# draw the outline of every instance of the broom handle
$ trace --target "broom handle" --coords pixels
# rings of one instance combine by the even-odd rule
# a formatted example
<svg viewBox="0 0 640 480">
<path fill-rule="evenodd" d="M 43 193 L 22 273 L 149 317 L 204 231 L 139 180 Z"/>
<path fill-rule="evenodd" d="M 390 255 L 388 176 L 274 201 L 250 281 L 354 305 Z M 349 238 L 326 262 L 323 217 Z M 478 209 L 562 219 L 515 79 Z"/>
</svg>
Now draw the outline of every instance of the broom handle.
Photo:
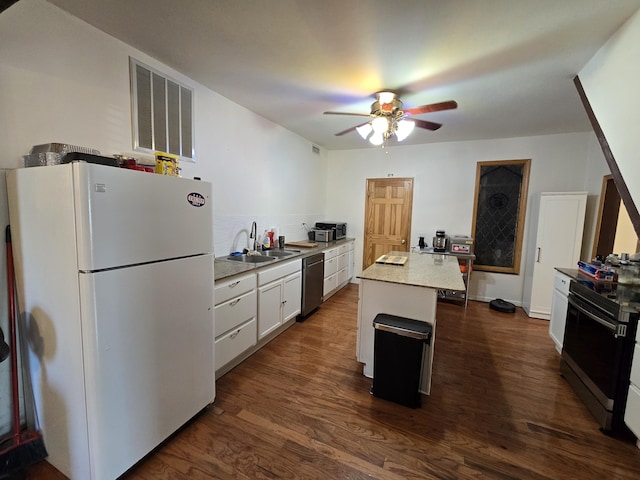
<svg viewBox="0 0 640 480">
<path fill-rule="evenodd" d="M 14 440 L 19 444 L 20 430 L 19 382 L 18 373 L 17 340 L 17 328 L 15 312 L 15 295 L 14 284 L 15 280 L 10 227 L 6 226 L 6 252 L 7 274 L 8 299 L 9 311 L 10 340 L 11 370 L 12 403 L 13 429 Z"/>
</svg>

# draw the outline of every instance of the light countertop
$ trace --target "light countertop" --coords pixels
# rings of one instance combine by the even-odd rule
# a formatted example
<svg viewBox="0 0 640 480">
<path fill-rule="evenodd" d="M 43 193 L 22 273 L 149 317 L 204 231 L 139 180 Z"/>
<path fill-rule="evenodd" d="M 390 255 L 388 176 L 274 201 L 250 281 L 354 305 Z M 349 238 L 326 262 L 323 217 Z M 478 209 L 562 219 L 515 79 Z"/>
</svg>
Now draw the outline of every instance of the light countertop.
<svg viewBox="0 0 640 480">
<path fill-rule="evenodd" d="M 436 253 L 426 253 L 391 251 L 387 255 L 408 256 L 408 260 L 403 266 L 382 264 L 373 264 L 361 273 L 358 278 L 399 284 L 403 284 L 436 289 L 440 290 L 465 291 L 465 287 L 457 257 L 450 255 L 444 255 Z"/>
<path fill-rule="evenodd" d="M 329 242 L 316 242 L 318 246 L 309 248 L 291 247 L 286 248 L 287 251 L 298 251 L 296 254 L 272 261 L 273 262 L 255 264 L 223 260 L 219 258 L 215 258 L 214 271 L 214 281 L 218 281 L 232 277 L 250 271 L 256 271 L 261 268 L 270 267 L 280 262 L 291 260 L 298 258 L 303 258 L 330 248 L 336 247 L 346 243 L 353 242 L 355 238 L 347 238 Z"/>
</svg>

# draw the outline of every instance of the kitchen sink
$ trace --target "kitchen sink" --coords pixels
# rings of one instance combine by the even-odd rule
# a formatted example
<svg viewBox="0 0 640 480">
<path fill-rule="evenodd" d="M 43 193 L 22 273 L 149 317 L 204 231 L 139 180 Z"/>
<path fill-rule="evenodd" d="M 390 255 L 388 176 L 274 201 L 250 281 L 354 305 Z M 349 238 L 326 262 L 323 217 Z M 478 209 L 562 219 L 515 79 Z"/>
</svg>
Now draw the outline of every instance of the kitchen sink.
<svg viewBox="0 0 640 480">
<path fill-rule="evenodd" d="M 262 263 L 269 262 L 295 255 L 301 252 L 298 250 L 282 250 L 277 249 L 273 250 L 261 251 L 260 254 L 252 255 L 243 254 L 241 255 L 230 255 L 222 259 L 225 260 L 247 263 Z"/>
<path fill-rule="evenodd" d="M 247 263 L 261 263 L 274 261 L 277 257 L 273 256 L 253 255 L 230 255 L 224 258 L 224 260 Z"/>
<path fill-rule="evenodd" d="M 296 250 L 279 250 L 275 249 L 277 250 L 269 250 L 263 251 L 262 250 L 261 255 L 271 257 L 280 257 L 278 258 L 286 257 L 300 253 L 300 251 Z"/>
</svg>

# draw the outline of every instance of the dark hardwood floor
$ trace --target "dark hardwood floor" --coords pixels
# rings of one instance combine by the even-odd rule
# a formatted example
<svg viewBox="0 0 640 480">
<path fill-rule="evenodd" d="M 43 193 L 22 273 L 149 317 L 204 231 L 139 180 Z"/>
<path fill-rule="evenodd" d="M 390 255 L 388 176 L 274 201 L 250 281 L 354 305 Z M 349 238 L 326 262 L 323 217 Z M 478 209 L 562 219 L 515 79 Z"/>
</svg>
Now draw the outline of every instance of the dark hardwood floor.
<svg viewBox="0 0 640 480">
<path fill-rule="evenodd" d="M 126 479 L 372 479 L 640 479 L 640 451 L 631 440 L 612 439 L 599 431 L 597 423 L 559 374 L 559 357 L 548 335 L 548 322 L 529 318 L 518 308 L 515 315 L 491 311 L 486 303 L 470 302 L 466 310 L 459 305 L 440 303 L 438 307 L 432 395 L 423 397 L 423 407 L 414 410 L 369 395 L 371 381 L 361 375 L 362 367 L 355 359 L 357 303 L 357 285 L 351 285 L 334 296 L 304 322 L 296 324 L 218 381 L 216 402 L 125 475 Z M 44 461 L 30 469 L 28 479 L 64 479 Z"/>
</svg>

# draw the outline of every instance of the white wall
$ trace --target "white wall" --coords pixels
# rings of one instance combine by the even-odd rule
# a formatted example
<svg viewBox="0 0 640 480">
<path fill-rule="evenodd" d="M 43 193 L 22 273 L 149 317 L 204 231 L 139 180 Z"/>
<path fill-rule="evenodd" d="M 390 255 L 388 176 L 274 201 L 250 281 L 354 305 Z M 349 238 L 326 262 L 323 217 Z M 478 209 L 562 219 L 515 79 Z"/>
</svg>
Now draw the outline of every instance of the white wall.
<svg viewBox="0 0 640 480">
<path fill-rule="evenodd" d="M 625 207 L 621 203 L 619 210 L 618 222 L 616 228 L 616 233 L 614 241 L 613 252 L 618 253 L 621 257 L 623 253 L 634 254 L 637 249 L 638 238 L 633 227 L 631 220 Z"/>
<path fill-rule="evenodd" d="M 590 132 L 585 133 L 493 140 L 433 144 L 413 146 L 396 146 L 386 149 L 372 147 L 356 150 L 328 151 L 329 169 L 327 180 L 327 213 L 330 218 L 347 221 L 349 236 L 356 238 L 356 271 L 361 271 L 366 178 L 393 177 L 414 177 L 414 192 L 411 245 L 417 245 L 419 233 L 426 233 L 428 244 L 438 228 L 450 233 L 470 235 L 471 231 L 477 161 L 531 159 L 531 168 L 529 186 L 529 200 L 537 193 L 545 191 L 588 191 L 599 195 L 602 176 L 608 172 L 604 157 L 594 149 L 595 136 Z M 523 253 L 520 275 L 497 274 L 476 271 L 472 274 L 470 297 L 486 301 L 500 297 L 517 305 L 521 304 L 525 262 Z M 532 232 L 529 227 L 531 220 L 527 215 L 522 252 L 526 253 Z M 593 235 L 593 219 L 584 231 Z M 591 253 L 584 251 L 585 259 Z M 588 215 L 595 215 L 592 210 Z"/>
<path fill-rule="evenodd" d="M 594 113 L 606 137 L 608 143 L 636 207 L 640 207 L 640 163 L 639 159 L 640 143 L 638 112 L 640 108 L 640 90 L 638 86 L 640 71 L 640 10 L 624 24 L 598 52 L 578 74 Z"/>
</svg>

